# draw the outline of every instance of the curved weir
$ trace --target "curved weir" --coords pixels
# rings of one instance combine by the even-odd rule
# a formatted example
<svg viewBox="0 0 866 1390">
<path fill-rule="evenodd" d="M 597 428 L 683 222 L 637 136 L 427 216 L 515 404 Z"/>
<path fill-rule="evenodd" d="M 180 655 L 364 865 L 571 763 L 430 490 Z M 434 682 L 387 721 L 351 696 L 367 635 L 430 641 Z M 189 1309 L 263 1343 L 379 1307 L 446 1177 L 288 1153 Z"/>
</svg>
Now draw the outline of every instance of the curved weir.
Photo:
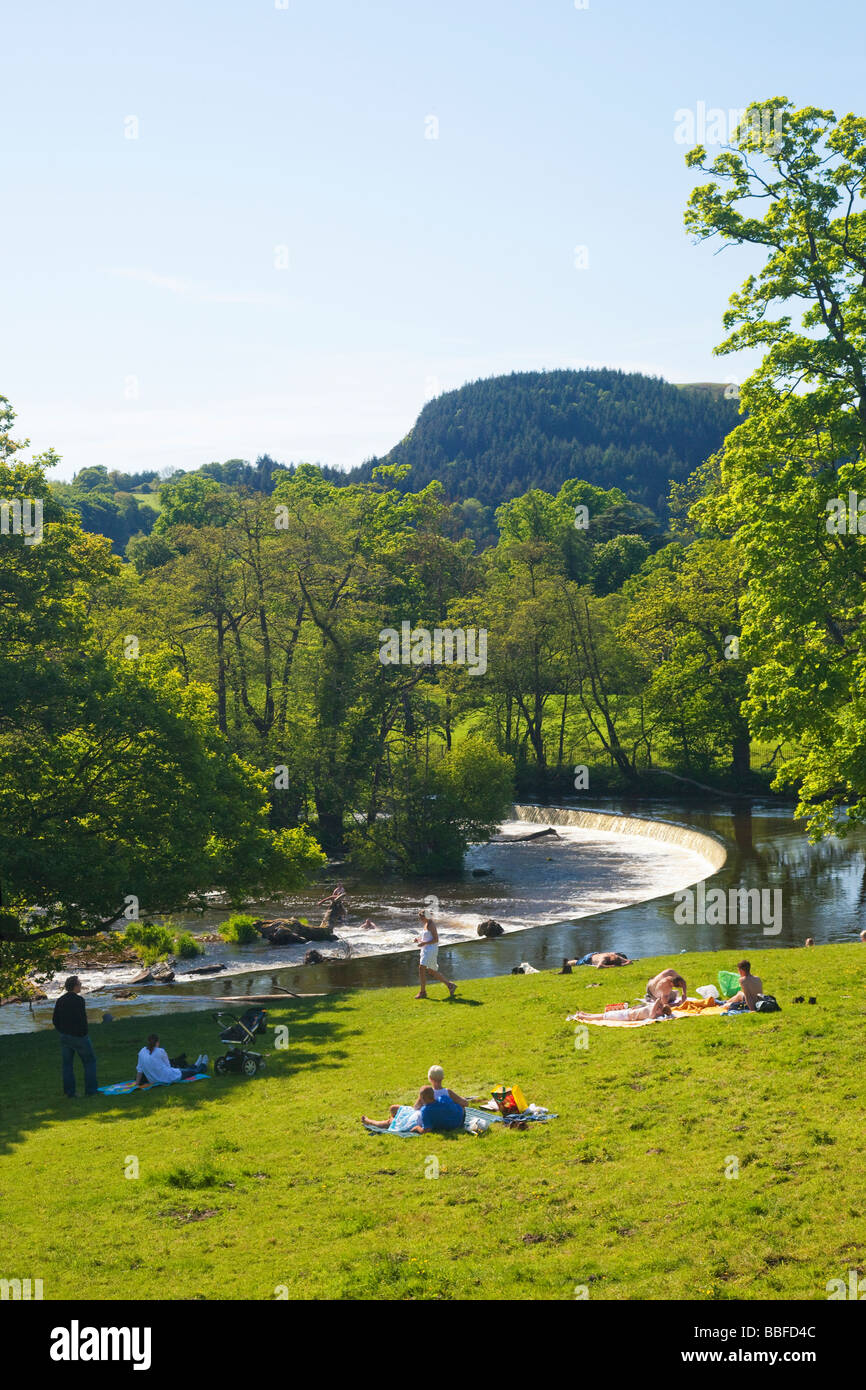
<svg viewBox="0 0 866 1390">
<path fill-rule="evenodd" d="M 510 832 L 551 825 L 574 837 L 582 831 L 597 837 L 581 885 L 606 862 L 622 873 L 633 860 L 639 868 L 650 841 L 662 841 L 695 860 L 695 867 L 673 887 L 669 881 L 652 895 L 614 905 L 615 893 L 587 893 L 584 914 L 536 914 L 535 922 L 490 941 L 472 937 L 447 941 L 440 947 L 440 968 L 461 983 L 460 993 L 471 999 L 472 978 L 504 974 L 526 960 L 538 969 L 559 969 L 563 957 L 574 958 L 596 949 L 619 949 L 633 957 L 675 958 L 680 951 L 731 951 L 732 962 L 747 950 L 802 946 L 807 934 L 818 942 L 856 941 L 863 926 L 863 904 L 866 891 L 866 831 L 854 830 L 845 838 L 811 844 L 789 807 L 770 801 L 726 807 L 656 800 L 620 803 L 614 811 L 518 804 Z M 359 987 L 412 986 L 417 983 L 417 951 L 414 947 L 300 968 L 263 952 L 249 956 L 254 968 L 196 980 L 180 976 L 174 986 L 144 987 L 136 1000 L 124 1006 L 108 992 L 93 993 L 96 981 L 86 987 L 88 1010 L 96 1023 L 103 1008 L 118 1014 L 167 1014 L 214 1007 L 219 997 L 269 994 L 284 990 L 315 994 Z M 708 878 L 707 887 L 780 890 L 785 905 L 781 932 L 768 938 L 759 925 L 687 925 L 675 921 L 675 889 Z M 487 858 L 487 846 L 471 850 L 467 874 L 446 883 L 360 884 L 349 889 L 357 912 L 376 910 L 371 892 L 395 902 L 407 922 L 428 893 L 460 894 L 478 916 L 496 916 L 495 904 L 506 905 L 494 872 L 476 879 L 472 867 Z M 523 911 L 538 884 L 551 902 L 550 886 L 559 858 L 552 837 L 509 847 L 505 857 L 513 863 L 512 885 L 519 884 L 524 865 L 532 871 L 510 920 L 530 921 Z M 0 1009 L 0 1034 L 50 1027 L 52 1000 L 33 1007 L 15 1004 Z M 285 915 L 285 905 L 257 904 L 263 915 Z M 201 932 L 206 925 L 201 918 L 183 924 Z M 634 856 L 626 854 L 629 837 L 634 837 Z M 209 913 L 213 923 L 227 914 Z M 306 895 L 314 902 L 321 889 Z"/>
<path fill-rule="evenodd" d="M 142 1014 L 211 1007 L 219 999 L 279 994 L 280 990 L 315 994 L 347 988 L 393 986 L 417 982 L 417 946 L 410 946 L 418 905 L 432 894 L 442 894 L 440 968 L 460 979 L 506 973 L 526 959 L 539 969 L 550 969 L 593 948 L 617 948 L 636 956 L 665 948 L 651 927 L 671 912 L 674 891 L 705 879 L 726 864 L 727 846 L 720 835 L 662 819 L 564 807 L 516 804 L 501 836 L 486 846 L 472 847 L 464 876 L 443 883 L 378 883 L 379 908 L 369 898 L 370 884 L 347 885 L 356 916 L 369 909 L 386 925 L 365 953 L 299 968 L 303 947 L 292 960 L 255 947 L 239 954 L 247 969 L 229 968 L 211 977 L 193 978 L 196 966 L 180 963 L 175 984 L 141 988 L 136 999 L 125 1004 L 114 998 L 110 982 L 89 1000 L 90 1008 Z M 24 1005 L 11 1005 L 0 1011 L 0 1032 L 25 1030 L 50 1024 L 51 1000 L 29 1012 Z M 476 937 L 475 925 L 483 916 L 503 921 L 505 935 L 489 940 Z M 561 827 L 559 839 L 522 835 L 522 830 L 538 826 Z M 285 915 L 284 907 L 260 904 L 263 915 Z M 399 922 L 397 931 L 387 922 L 385 902 Z M 354 921 L 337 934 L 353 938 Z M 203 929 L 200 920 L 183 923 L 194 931 Z M 232 948 L 210 946 L 209 953 L 225 953 Z M 635 931 L 635 913 L 644 925 Z M 101 988 L 94 977 L 89 988 Z"/>
<path fill-rule="evenodd" d="M 727 848 L 721 837 L 669 821 L 559 807 L 548 807 L 525 804 L 514 804 L 513 810 L 514 818 L 531 824 L 572 826 L 583 829 L 614 833 L 618 835 L 635 835 L 688 849 L 703 856 L 717 872 L 727 861 Z"/>
</svg>

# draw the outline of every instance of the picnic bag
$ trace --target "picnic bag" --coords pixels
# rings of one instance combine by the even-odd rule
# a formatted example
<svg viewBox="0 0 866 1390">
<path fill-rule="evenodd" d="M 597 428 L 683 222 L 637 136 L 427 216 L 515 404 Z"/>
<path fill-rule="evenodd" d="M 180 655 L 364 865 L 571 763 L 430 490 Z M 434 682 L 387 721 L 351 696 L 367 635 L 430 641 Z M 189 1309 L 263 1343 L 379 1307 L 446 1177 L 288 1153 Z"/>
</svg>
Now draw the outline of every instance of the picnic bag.
<svg viewBox="0 0 866 1390">
<path fill-rule="evenodd" d="M 761 994 L 756 998 L 755 1008 L 757 1012 L 772 1012 L 781 1011 L 780 1005 L 774 996 L 766 994 Z"/>
<path fill-rule="evenodd" d="M 509 1087 L 504 1084 L 492 1090 L 492 1096 L 495 1101 L 500 1112 L 504 1116 L 512 1116 L 523 1112 L 528 1108 L 528 1104 L 519 1086 L 515 1084 Z"/>
</svg>

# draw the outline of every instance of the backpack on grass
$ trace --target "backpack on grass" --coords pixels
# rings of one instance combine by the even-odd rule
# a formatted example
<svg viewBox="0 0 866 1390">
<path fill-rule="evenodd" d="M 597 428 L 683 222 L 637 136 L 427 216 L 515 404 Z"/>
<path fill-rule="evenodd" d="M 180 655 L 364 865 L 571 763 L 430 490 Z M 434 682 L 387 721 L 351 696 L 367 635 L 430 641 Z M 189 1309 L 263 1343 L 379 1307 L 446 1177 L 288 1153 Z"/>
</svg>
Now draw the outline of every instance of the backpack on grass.
<svg viewBox="0 0 866 1390">
<path fill-rule="evenodd" d="M 765 1013 L 781 1011 L 781 1008 L 777 1000 L 774 996 L 766 994 L 761 994 L 756 998 L 755 1011 Z"/>
</svg>

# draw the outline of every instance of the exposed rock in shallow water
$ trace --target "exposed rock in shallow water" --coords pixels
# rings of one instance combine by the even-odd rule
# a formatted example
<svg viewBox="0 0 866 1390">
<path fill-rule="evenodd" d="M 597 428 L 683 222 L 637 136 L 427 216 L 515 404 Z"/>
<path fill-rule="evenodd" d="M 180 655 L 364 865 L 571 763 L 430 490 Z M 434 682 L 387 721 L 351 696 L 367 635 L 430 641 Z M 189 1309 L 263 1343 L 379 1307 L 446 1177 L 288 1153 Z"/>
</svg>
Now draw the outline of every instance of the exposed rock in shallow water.
<svg viewBox="0 0 866 1390">
<path fill-rule="evenodd" d="M 61 971 L 71 974 L 83 969 L 135 963 L 139 960 L 137 953 L 130 947 L 123 946 L 116 936 L 109 933 L 81 944 L 62 958 Z"/>
<path fill-rule="evenodd" d="M 486 919 L 477 926 L 477 935 L 481 937 L 493 938 L 503 935 L 503 929 L 501 925 L 492 919 Z"/>
<path fill-rule="evenodd" d="M 310 927 L 296 918 L 291 919 L 259 920 L 255 924 L 261 935 L 273 945 L 302 944 L 312 941 L 335 940 L 336 934 L 331 927 Z"/>
<path fill-rule="evenodd" d="M 154 966 L 144 970 L 134 977 L 129 983 L 133 985 L 151 983 L 167 983 L 175 980 L 175 972 L 166 962 L 158 962 Z"/>
<path fill-rule="evenodd" d="M 506 844 L 530 841 L 545 837 L 561 838 L 556 830 L 553 826 L 546 826 L 544 829 L 528 832 L 524 834 L 510 835 L 501 835 L 492 839 L 490 843 L 501 844 Z"/>
<path fill-rule="evenodd" d="M 0 1007 L 8 1004 L 27 1003 L 43 1001 L 47 998 L 45 992 L 36 987 L 31 987 L 25 992 L 11 996 L 0 998 Z"/>
</svg>

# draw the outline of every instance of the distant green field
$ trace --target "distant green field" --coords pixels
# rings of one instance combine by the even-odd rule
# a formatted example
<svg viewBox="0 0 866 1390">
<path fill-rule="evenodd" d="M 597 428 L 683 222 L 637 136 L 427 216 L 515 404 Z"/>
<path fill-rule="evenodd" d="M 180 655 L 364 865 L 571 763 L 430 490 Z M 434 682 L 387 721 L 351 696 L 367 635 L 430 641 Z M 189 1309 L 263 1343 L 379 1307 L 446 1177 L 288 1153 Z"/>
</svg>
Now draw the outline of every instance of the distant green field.
<svg viewBox="0 0 866 1390">
<path fill-rule="evenodd" d="M 135 492 L 130 495 L 136 498 L 138 502 L 148 506 L 158 513 L 161 509 L 158 493 L 149 492 Z"/>
<path fill-rule="evenodd" d="M 66 1100 L 61 1091 L 58 1043 L 51 1033 L 0 1039 L 0 1209 L 4 1276 L 42 1278 L 45 1299 L 80 1297 L 443 1299 L 827 1299 L 827 1282 L 866 1265 L 866 1174 L 862 1160 L 864 1101 L 862 1046 L 866 1008 L 866 949 L 856 944 L 754 952 L 753 965 L 783 1005 L 782 1014 L 687 1020 L 631 1031 L 590 1028 L 586 1051 L 565 1013 L 637 996 L 661 962 L 653 958 L 623 970 L 464 980 L 453 1004 L 436 985 L 428 1002 L 414 1001 L 412 989 L 346 993 L 279 1006 L 269 1023 L 288 1025 L 288 1049 L 274 1052 L 268 1030 L 268 1068 L 258 1080 L 216 1079 L 124 1097 Z M 558 1120 L 525 1131 L 401 1138 L 366 1134 L 359 1115 L 384 1116 L 390 1101 L 409 1101 L 436 1061 L 462 1094 L 485 1095 L 496 1083 L 519 1081 L 528 1098 L 558 1111 Z M 102 1082 L 131 1077 L 140 1041 L 155 1026 L 170 1052 L 220 1051 L 209 1014 L 92 1023 Z M 733 951 L 676 956 L 692 991 L 738 958 Z M 797 994 L 817 996 L 816 1006 L 791 1002 Z"/>
</svg>

